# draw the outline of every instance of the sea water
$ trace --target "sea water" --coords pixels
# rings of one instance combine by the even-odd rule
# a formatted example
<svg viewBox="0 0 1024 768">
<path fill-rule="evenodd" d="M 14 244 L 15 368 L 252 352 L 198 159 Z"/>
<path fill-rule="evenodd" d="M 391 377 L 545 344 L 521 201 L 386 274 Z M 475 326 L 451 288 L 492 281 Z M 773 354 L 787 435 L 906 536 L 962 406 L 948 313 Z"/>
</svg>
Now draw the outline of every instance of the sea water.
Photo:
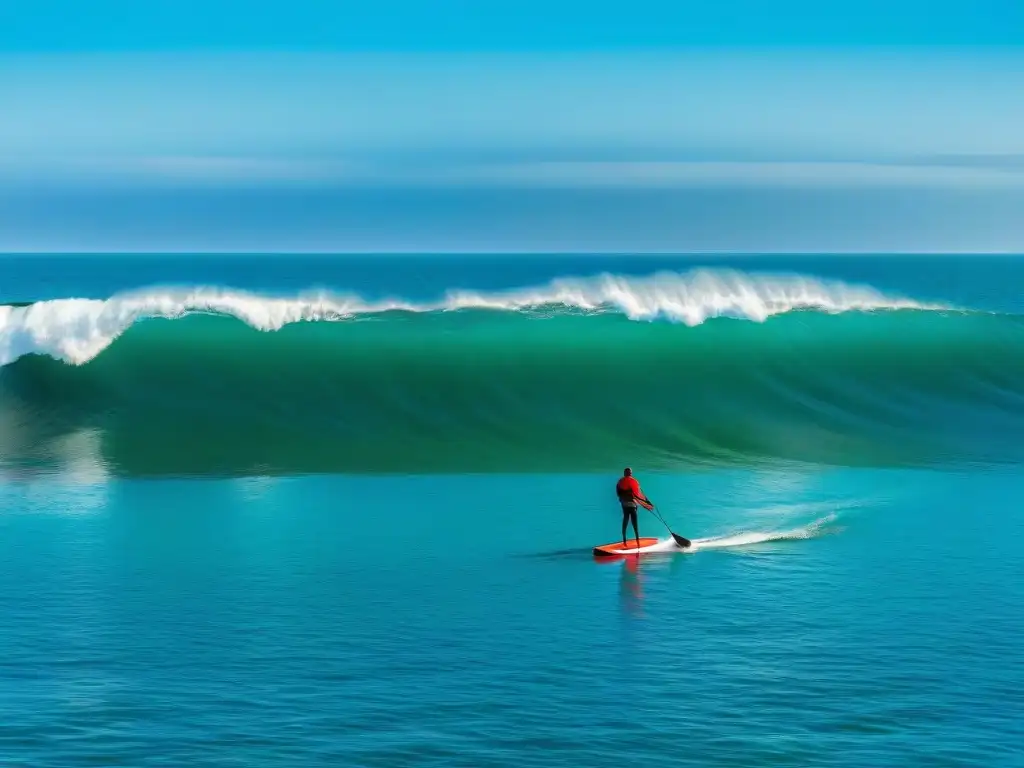
<svg viewBox="0 0 1024 768">
<path fill-rule="evenodd" d="M 3 766 L 150 765 L 573 766 L 597 763 L 668 765 L 1024 765 L 1024 529 L 1020 468 L 1024 452 L 1024 261 L 983 257 L 423 257 L 9 256 L 0 262 L 0 757 Z M 590 550 L 621 535 L 613 483 L 628 464 L 673 530 L 696 541 L 692 552 L 596 562 Z M 641 535 L 668 536 L 654 516 L 641 514 Z"/>
</svg>

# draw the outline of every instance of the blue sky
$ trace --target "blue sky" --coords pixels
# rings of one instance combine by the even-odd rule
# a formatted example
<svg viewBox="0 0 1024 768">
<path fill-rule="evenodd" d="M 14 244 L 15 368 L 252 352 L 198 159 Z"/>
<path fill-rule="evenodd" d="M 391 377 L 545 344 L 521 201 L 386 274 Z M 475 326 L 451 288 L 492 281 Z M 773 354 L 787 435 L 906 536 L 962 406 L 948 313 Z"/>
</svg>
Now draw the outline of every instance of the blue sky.
<svg viewBox="0 0 1024 768">
<path fill-rule="evenodd" d="M 564 2 L 239 2 L 64 2 L 0 3 L 0 250 L 670 250 L 1023 250 L 1024 236 L 1024 3 L 992 0 L 980 2 L 635 2 L 617 5 Z"/>
<path fill-rule="evenodd" d="M 12 0 L 0 6 L 0 49 L 15 51 L 287 50 L 408 51 L 565 51 L 670 48 L 697 46 L 812 46 L 954 46 L 1019 45 L 1024 39 L 1024 13 L 1018 0 L 788 0 L 717 0 L 702 3 L 673 0 L 636 0 L 614 3 L 576 0 L 368 0 L 361 2 L 322 0 L 95 0 Z"/>
</svg>

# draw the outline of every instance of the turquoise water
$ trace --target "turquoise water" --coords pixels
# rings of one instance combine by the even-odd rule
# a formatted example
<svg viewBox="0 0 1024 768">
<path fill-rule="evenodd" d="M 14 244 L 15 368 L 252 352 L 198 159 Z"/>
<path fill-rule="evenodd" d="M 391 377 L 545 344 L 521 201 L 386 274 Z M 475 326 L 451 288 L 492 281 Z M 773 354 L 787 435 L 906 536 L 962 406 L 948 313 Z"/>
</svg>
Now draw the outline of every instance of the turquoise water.
<svg viewBox="0 0 1024 768">
<path fill-rule="evenodd" d="M 366 272 L 311 259 L 303 283 L 358 294 L 366 304 L 393 294 L 418 306 L 404 310 L 370 308 L 261 331 L 254 309 L 149 321 L 125 314 L 125 303 L 38 305 L 31 317 L 8 310 L 2 324 L 0 495 L 0 755 L 5 766 L 149 765 L 572 766 L 602 762 L 661 765 L 1024 765 L 1024 567 L 1020 486 L 1022 262 L 958 259 L 859 263 L 822 258 L 769 263 L 773 273 L 801 274 L 803 297 L 834 304 L 873 297 L 872 309 L 783 307 L 798 295 L 791 280 L 765 283 L 746 262 L 731 294 L 722 280 L 699 291 L 686 260 L 666 264 L 677 278 L 627 285 L 659 312 L 647 318 L 615 304 L 437 311 L 409 259 Z M 628 462 L 675 531 L 696 540 L 694 552 L 595 563 L 589 548 L 617 538 L 620 521 L 611 486 Z M 105 299 L 133 286 L 152 298 L 169 279 L 94 258 L 92 283 L 50 286 L 21 262 L 0 269 L 6 300 Z M 546 286 L 558 275 L 628 274 L 619 262 L 576 260 L 530 274 L 492 262 L 484 294 Z M 215 285 L 264 296 L 258 261 L 196 278 L 194 261 L 165 259 L 158 266 L 181 283 Z M 430 280 L 465 289 L 483 272 L 458 260 L 434 260 Z M 691 315 L 740 294 L 728 319 Z M 779 313 L 757 320 L 751 290 Z M 667 536 L 647 514 L 640 533 Z M 268 284 L 281 262 L 265 262 Z"/>
</svg>

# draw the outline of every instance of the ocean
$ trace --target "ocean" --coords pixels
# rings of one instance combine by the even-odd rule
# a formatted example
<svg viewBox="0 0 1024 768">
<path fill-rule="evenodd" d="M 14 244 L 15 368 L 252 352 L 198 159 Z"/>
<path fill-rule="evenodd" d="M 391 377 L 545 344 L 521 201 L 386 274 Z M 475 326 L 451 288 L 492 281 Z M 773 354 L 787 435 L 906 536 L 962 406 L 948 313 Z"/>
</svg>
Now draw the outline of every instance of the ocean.
<svg viewBox="0 0 1024 768">
<path fill-rule="evenodd" d="M 3 767 L 134 766 L 677 766 L 1024 766 L 1024 484 L 1024 259 L 986 256 L 420 256 L 151 255 L 5 256 L 0 261 L 0 758 Z M 614 483 L 628 465 L 673 530 L 695 541 L 690 551 L 599 561 L 590 550 L 621 535 Z M 662 523 L 641 509 L 640 535 L 668 537 Z"/>
</svg>

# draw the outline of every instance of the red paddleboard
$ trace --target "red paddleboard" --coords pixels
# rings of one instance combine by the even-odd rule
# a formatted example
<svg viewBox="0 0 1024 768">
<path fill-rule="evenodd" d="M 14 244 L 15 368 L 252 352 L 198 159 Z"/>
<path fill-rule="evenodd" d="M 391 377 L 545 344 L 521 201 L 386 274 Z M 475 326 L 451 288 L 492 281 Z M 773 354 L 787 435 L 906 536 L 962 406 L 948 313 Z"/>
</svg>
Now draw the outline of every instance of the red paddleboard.
<svg viewBox="0 0 1024 768">
<path fill-rule="evenodd" d="M 594 547 L 593 552 L 594 556 L 599 557 L 619 557 L 642 554 L 646 551 L 651 551 L 651 547 L 664 543 L 663 541 L 652 537 L 641 537 L 638 541 L 632 538 L 627 540 L 625 547 L 621 540 L 617 542 L 602 545 Z"/>
</svg>

